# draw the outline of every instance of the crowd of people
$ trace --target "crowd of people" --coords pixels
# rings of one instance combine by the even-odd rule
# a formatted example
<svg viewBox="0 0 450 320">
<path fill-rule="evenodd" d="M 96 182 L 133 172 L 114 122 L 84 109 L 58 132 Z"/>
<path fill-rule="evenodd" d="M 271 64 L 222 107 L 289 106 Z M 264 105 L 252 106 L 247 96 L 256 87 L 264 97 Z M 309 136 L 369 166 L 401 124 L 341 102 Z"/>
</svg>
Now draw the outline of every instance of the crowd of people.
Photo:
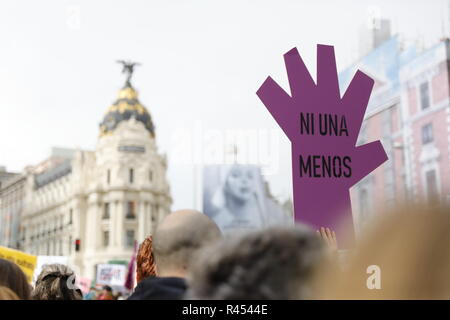
<svg viewBox="0 0 450 320">
<path fill-rule="evenodd" d="M 114 294 L 112 287 L 108 286 L 109 285 L 105 285 L 101 287 L 101 289 L 94 286 L 90 287 L 90 288 L 89 292 L 84 295 L 84 300 L 124 300 L 124 297 L 121 291 L 115 292 Z"/>
<path fill-rule="evenodd" d="M 380 215 L 359 237 L 355 247 L 346 252 L 344 264 L 335 233 L 327 228 L 315 230 L 300 224 L 289 227 L 272 227 L 256 231 L 223 235 L 215 223 L 208 216 L 193 210 L 182 210 L 171 213 L 160 223 L 153 235 L 144 240 L 138 251 L 136 261 L 137 266 L 136 273 L 137 285 L 127 300 L 175 299 L 218 299 L 222 300 L 285 299 L 450 299 L 450 257 L 448 247 L 450 240 L 450 212 L 448 208 L 414 207 Z M 94 287 L 84 296 L 77 286 L 74 272 L 64 264 L 45 265 L 32 288 L 19 267 L 10 261 L 0 259 L 0 300 L 124 300 L 122 293 L 113 293 L 112 287 L 104 286 L 100 291 Z M 373 267 L 380 269 L 378 285 L 370 286 Z"/>
</svg>

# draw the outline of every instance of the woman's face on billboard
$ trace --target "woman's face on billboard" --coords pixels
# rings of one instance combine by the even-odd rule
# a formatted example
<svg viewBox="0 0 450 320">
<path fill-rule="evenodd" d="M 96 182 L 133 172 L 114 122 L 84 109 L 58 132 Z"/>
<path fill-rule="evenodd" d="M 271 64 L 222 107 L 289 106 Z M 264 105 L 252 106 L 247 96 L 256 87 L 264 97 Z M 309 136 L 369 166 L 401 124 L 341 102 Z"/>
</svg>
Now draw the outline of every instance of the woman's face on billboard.
<svg viewBox="0 0 450 320">
<path fill-rule="evenodd" d="M 250 200 L 254 191 L 253 189 L 254 183 L 254 174 L 251 169 L 241 166 L 233 166 L 230 170 L 227 176 L 226 181 L 226 188 L 227 194 L 231 195 L 232 197 L 241 201 L 246 201 Z"/>
</svg>

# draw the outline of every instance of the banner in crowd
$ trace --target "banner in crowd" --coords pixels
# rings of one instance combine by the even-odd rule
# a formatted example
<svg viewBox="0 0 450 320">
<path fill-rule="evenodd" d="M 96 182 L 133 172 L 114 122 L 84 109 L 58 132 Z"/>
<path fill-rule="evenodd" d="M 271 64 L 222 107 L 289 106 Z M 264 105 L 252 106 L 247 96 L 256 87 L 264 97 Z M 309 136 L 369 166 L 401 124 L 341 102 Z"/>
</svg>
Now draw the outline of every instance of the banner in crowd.
<svg viewBox="0 0 450 320">
<path fill-rule="evenodd" d="M 203 212 L 216 222 L 219 227 L 224 233 L 232 231 L 258 229 L 274 225 L 288 225 L 293 223 L 291 208 L 284 208 L 278 203 L 274 199 L 270 194 L 262 175 L 259 167 L 254 165 L 233 164 L 235 165 L 215 165 L 203 167 Z"/>
<path fill-rule="evenodd" d="M 33 279 L 33 275 L 37 264 L 37 256 L 29 254 L 16 250 L 0 246 L 0 258 L 11 261 L 18 265 L 22 270 L 25 274 L 29 283 L 31 283 Z"/>
<path fill-rule="evenodd" d="M 127 270 L 126 265 L 114 264 L 98 264 L 97 267 L 97 274 L 96 283 L 101 285 L 118 286 L 124 286 L 126 278 Z"/>
<path fill-rule="evenodd" d="M 90 289 L 92 284 L 92 280 L 90 278 L 84 277 L 77 277 L 77 279 L 79 287 L 83 293 L 84 294 L 88 293 Z"/>
</svg>

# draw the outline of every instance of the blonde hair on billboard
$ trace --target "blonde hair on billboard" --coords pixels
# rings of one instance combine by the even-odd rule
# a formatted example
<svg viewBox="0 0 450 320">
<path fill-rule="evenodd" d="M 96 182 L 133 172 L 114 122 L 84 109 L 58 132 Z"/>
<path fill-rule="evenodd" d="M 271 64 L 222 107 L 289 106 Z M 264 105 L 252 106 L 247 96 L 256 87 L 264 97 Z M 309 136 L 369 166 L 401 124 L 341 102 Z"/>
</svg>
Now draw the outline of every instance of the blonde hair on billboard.
<svg viewBox="0 0 450 320">
<path fill-rule="evenodd" d="M 227 191 L 229 187 L 228 184 L 228 179 L 233 169 L 238 168 L 252 171 L 256 176 L 256 180 L 252 182 L 251 186 L 253 191 L 252 194 L 258 206 L 258 208 L 262 213 L 264 210 L 264 192 L 259 184 L 261 179 L 259 170 L 256 166 L 240 164 L 234 164 L 232 165 L 224 165 L 219 168 L 220 178 L 220 184 L 215 191 L 212 196 L 211 200 L 211 204 L 216 208 L 224 208 L 227 204 Z"/>
</svg>

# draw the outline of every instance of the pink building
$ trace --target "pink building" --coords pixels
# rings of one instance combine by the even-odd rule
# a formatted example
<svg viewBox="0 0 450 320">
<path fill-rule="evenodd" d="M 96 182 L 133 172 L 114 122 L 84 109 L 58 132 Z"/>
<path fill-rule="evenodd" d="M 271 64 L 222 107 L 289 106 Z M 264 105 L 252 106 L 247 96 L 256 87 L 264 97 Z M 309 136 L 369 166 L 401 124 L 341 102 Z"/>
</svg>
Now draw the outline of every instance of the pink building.
<svg viewBox="0 0 450 320">
<path fill-rule="evenodd" d="M 450 202 L 450 40 L 445 40 L 422 52 L 418 52 L 413 48 L 403 49 L 398 37 L 393 37 L 377 48 L 340 74 L 341 90 L 344 91 L 357 68 L 374 78 L 375 83 L 360 133 L 358 143 L 361 144 L 380 139 L 390 159 L 351 189 L 351 195 L 355 224 L 358 229 L 373 216 L 402 203 L 411 201 Z"/>
<path fill-rule="evenodd" d="M 447 201 L 450 196 L 450 111 L 449 103 L 450 95 L 450 80 L 449 76 L 450 64 L 450 40 L 445 40 L 430 48 L 402 67 L 400 74 L 402 85 L 402 109 L 405 128 L 403 135 L 403 141 L 409 177 L 408 184 L 412 199 L 424 201 Z"/>
</svg>

